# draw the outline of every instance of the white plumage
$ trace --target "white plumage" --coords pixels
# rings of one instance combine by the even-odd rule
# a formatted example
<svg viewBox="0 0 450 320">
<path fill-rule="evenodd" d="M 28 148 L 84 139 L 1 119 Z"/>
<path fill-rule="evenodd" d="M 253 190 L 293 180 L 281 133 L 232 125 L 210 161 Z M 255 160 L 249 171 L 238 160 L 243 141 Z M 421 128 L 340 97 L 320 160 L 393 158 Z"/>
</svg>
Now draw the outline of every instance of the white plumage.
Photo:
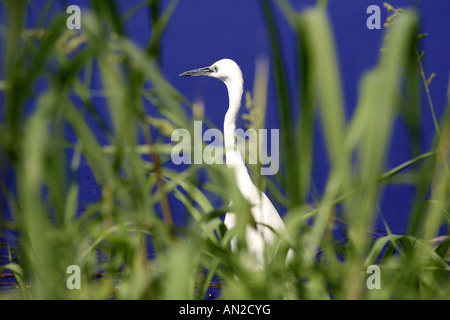
<svg viewBox="0 0 450 320">
<path fill-rule="evenodd" d="M 246 240 L 248 249 L 256 258 L 259 265 L 262 265 L 264 260 L 264 252 L 266 244 L 273 244 L 277 238 L 273 231 L 264 225 L 268 225 L 275 230 L 280 231 L 284 230 L 285 226 L 279 214 L 265 193 L 259 190 L 253 183 L 250 177 L 244 162 L 242 156 L 236 147 L 235 139 L 236 121 L 240 108 L 243 91 L 243 79 L 241 70 L 237 64 L 232 60 L 228 59 L 222 59 L 207 67 L 184 72 L 179 76 L 206 76 L 216 78 L 222 80 L 227 85 L 229 100 L 229 107 L 224 119 L 224 137 L 226 161 L 227 166 L 234 169 L 238 188 L 247 201 L 250 203 L 253 217 L 256 223 L 256 229 L 252 227 L 247 227 L 246 234 Z M 236 213 L 230 212 L 226 214 L 224 222 L 228 229 L 233 228 L 236 224 Z M 232 239 L 232 250 L 236 250 L 236 239 Z M 288 256 L 292 255 L 292 250 L 290 250 Z"/>
</svg>

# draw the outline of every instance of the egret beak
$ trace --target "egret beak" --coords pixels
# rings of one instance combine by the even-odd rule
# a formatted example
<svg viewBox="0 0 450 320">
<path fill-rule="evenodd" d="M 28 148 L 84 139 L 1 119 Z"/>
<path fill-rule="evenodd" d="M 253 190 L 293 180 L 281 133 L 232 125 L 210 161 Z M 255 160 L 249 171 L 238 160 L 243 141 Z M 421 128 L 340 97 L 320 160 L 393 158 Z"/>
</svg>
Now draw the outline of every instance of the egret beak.
<svg viewBox="0 0 450 320">
<path fill-rule="evenodd" d="M 213 70 L 209 67 L 203 67 L 205 68 L 201 68 L 184 72 L 178 75 L 181 77 L 190 76 L 207 76 L 213 72 Z"/>
</svg>

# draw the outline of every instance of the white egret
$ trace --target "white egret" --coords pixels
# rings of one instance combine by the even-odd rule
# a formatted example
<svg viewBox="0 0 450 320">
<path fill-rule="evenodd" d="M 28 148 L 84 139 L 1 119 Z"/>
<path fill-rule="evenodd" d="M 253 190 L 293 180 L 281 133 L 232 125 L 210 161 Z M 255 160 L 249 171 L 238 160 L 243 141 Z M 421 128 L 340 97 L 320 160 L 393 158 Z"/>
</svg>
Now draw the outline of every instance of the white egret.
<svg viewBox="0 0 450 320">
<path fill-rule="evenodd" d="M 224 119 L 224 138 L 226 162 L 227 166 L 234 169 L 237 185 L 240 191 L 245 198 L 251 205 L 251 212 L 256 223 L 256 229 L 247 226 L 246 233 L 246 240 L 248 251 L 255 255 L 259 264 L 262 265 L 264 258 L 264 251 L 267 244 L 273 244 L 277 237 L 272 230 L 280 231 L 284 230 L 285 226 L 279 214 L 265 193 L 259 190 L 253 183 L 250 177 L 241 154 L 236 146 L 235 139 L 236 121 L 240 107 L 243 90 L 243 79 L 241 69 L 233 60 L 227 59 L 223 59 L 216 62 L 210 66 L 189 71 L 180 74 L 179 76 L 206 76 L 216 78 L 222 80 L 225 84 L 228 90 L 229 102 L 229 106 Z M 225 217 L 224 223 L 229 230 L 236 225 L 236 218 L 235 213 L 228 212 Z M 231 244 L 234 251 L 236 250 L 236 239 L 233 239 Z M 290 250 L 289 255 L 293 254 Z"/>
</svg>

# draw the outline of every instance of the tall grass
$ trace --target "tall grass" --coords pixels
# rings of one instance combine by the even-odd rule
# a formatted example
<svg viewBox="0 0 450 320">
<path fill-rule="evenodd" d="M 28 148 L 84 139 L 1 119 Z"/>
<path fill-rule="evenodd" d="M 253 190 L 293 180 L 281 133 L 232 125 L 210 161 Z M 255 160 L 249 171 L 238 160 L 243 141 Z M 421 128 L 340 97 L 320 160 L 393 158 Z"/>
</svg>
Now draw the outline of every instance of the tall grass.
<svg viewBox="0 0 450 320">
<path fill-rule="evenodd" d="M 272 1 L 262 0 L 261 5 L 272 47 L 272 61 L 280 115 L 281 168 L 277 183 L 259 180 L 257 185 L 268 190 L 286 206 L 287 234 L 280 234 L 281 246 L 267 249 L 267 260 L 263 269 L 255 272 L 245 246 L 245 226 L 253 223 L 248 204 L 235 186 L 234 175 L 223 165 L 189 166 L 181 170 L 170 169 L 171 143 L 167 137 L 176 128 L 194 129 L 188 114 L 189 102 L 164 79 L 158 64 L 161 38 L 178 1 L 172 1 L 163 13 L 157 1 L 145 1 L 122 16 L 114 1 L 92 1 L 92 12 L 83 15 L 83 31 L 75 32 L 65 29 L 65 17 L 55 16 L 45 28 L 25 30 L 26 6 L 23 1 L 4 1 L 6 12 L 1 89 L 3 93 L 0 153 L 15 177 L 16 191 L 1 185 L 13 214 L 13 221 L 2 221 L 3 228 L 17 231 L 20 237 L 19 262 L 12 260 L 0 269 L 13 275 L 21 289 L 4 288 L 1 297 L 27 299 L 203 299 L 214 275 L 218 275 L 222 282 L 221 296 L 226 299 L 444 299 L 450 297 L 448 251 L 450 239 L 442 237 L 435 241 L 443 224 L 448 228 L 450 176 L 448 170 L 450 140 L 449 99 L 444 116 L 436 126 L 436 134 L 432 148 L 422 155 L 419 136 L 420 112 L 424 108 L 434 109 L 429 88 L 432 82 L 425 75 L 418 50 L 417 15 L 413 10 L 398 10 L 388 6 L 393 13 L 377 66 L 365 75 L 359 87 L 359 101 L 351 119 L 345 122 L 341 83 L 330 24 L 326 14 L 327 1 L 319 1 L 317 7 L 297 14 L 285 0 L 275 1 L 297 35 L 299 75 L 298 91 L 299 105 L 293 105 L 290 98 Z M 381 192 L 407 167 L 411 167 L 409 183 L 416 188 L 407 235 L 391 234 L 373 240 L 371 233 Z M 314 120 L 317 114 L 323 131 L 330 165 L 330 172 L 324 193 L 313 203 L 308 203 L 312 185 L 310 164 L 314 162 L 313 142 Z M 394 119 L 401 116 L 407 120 L 414 158 L 391 170 L 385 168 Z M 153 33 L 145 50 L 138 49 L 127 37 L 123 21 L 136 11 L 148 9 Z M 100 200 L 90 203 L 80 212 L 79 192 L 83 186 L 76 176 L 83 161 L 87 163 L 101 192 Z M 227 231 L 221 219 L 228 207 L 214 208 L 208 196 L 211 192 L 228 204 L 232 198 L 233 210 L 239 213 L 237 227 Z M 367 267 L 375 264 L 381 267 L 381 290 L 367 289 Z M 81 267 L 81 290 L 69 290 L 66 285 L 70 264 Z M 174 221 L 173 201 L 179 202 L 191 216 L 186 226 L 177 226 Z M 264 100 L 266 82 L 264 67 L 254 93 L 255 103 Z M 344 245 L 333 234 L 337 221 L 345 222 L 347 238 Z M 92 90 L 94 70 L 98 70 L 102 85 L 101 90 Z M 418 92 L 423 85 L 430 105 L 423 106 Z M 240 250 L 231 253 L 229 242 L 236 235 Z M 285 258 L 289 246 L 295 250 L 294 258 L 286 265 Z M 157 110 L 158 117 L 147 117 L 146 108 Z M 205 171 L 208 179 L 202 186 L 198 181 Z M 294 107 L 299 109 L 299 119 L 293 119 Z M 50 20 L 45 9 L 41 20 Z M 152 258 L 147 253 L 151 246 Z"/>
</svg>

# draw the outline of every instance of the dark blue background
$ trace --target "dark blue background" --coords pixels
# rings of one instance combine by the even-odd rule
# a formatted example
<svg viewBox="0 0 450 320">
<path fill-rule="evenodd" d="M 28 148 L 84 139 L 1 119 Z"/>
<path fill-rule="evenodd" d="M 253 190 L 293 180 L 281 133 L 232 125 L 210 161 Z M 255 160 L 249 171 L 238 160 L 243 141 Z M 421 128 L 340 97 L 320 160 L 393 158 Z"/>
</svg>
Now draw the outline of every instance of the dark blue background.
<svg viewBox="0 0 450 320">
<path fill-rule="evenodd" d="M 245 90 L 251 91 L 253 87 L 256 58 L 262 55 L 270 57 L 270 47 L 262 12 L 258 0 L 230 0 L 222 1 L 200 0 L 181 0 L 176 8 L 162 41 L 161 62 L 163 73 L 167 80 L 191 101 L 198 97 L 205 101 L 205 115 L 221 128 L 227 105 L 226 88 L 221 82 L 214 79 L 202 78 L 187 79 L 178 77 L 178 73 L 195 68 L 209 65 L 222 58 L 231 58 L 239 64 L 244 74 Z M 380 5 L 383 23 L 388 15 L 382 6 L 384 1 L 368 0 L 330 0 L 328 9 L 334 34 L 342 80 L 347 118 L 351 116 L 358 98 L 359 82 L 363 74 L 377 63 L 384 30 L 367 30 L 366 25 L 368 5 Z M 438 118 L 442 114 L 446 101 L 446 95 L 450 66 L 450 1 L 424 1 L 419 6 L 422 28 L 429 36 L 421 41 L 422 49 L 427 52 L 423 65 L 428 76 L 434 71 L 436 75 L 430 88 Z M 410 185 L 387 186 L 383 194 L 380 210 L 394 233 L 404 233 L 414 192 Z M 278 7 L 274 6 L 282 44 L 282 50 L 289 72 L 289 84 L 294 108 L 296 108 L 296 84 L 298 80 L 296 61 L 296 37 Z M 386 169 L 392 168 L 411 158 L 404 122 L 396 121 Z M 138 47 L 145 48 L 151 33 L 147 10 L 141 10 L 126 22 L 127 34 Z M 328 166 L 322 135 L 319 129 L 315 138 L 315 155 L 312 181 L 318 190 L 322 190 L 327 178 Z M 79 171 L 81 207 L 99 198 L 102 194 L 84 160 Z M 428 105 L 423 98 L 422 111 L 422 126 L 423 152 L 427 152 L 435 131 Z M 269 84 L 266 124 L 267 129 L 278 128 L 278 113 L 273 80 Z M 31 1 L 26 27 L 33 28 L 46 1 Z M 65 12 L 66 6 L 73 4 L 80 5 L 83 15 L 89 8 L 89 1 L 56 1 L 52 7 L 51 13 Z M 316 3 L 311 0 L 290 1 L 294 9 L 300 11 Z M 123 13 L 141 1 L 117 1 Z M 175 214 L 183 215 L 179 203 L 171 198 L 171 205 Z M 392 1 L 395 7 L 407 7 L 414 1 Z M 176 216 L 175 220 L 180 224 L 184 221 L 184 217 Z M 101 112 L 103 105 L 100 99 L 96 107 Z M 163 11 L 170 1 L 161 1 Z M 4 7 L 0 4 L 1 15 L 3 20 Z M 93 88 L 102 84 L 98 81 L 93 83 Z M 383 228 L 379 221 L 376 228 Z"/>
<path fill-rule="evenodd" d="M 177 72 L 208 65 L 219 59 L 226 57 L 232 58 L 240 65 L 245 77 L 245 90 L 252 90 L 255 70 L 255 58 L 261 55 L 270 56 L 270 48 L 265 24 L 258 0 L 244 1 L 235 0 L 227 1 L 181 1 L 164 38 L 162 66 L 168 80 L 191 100 L 199 96 L 205 97 L 205 114 L 221 128 L 227 105 L 226 88 L 220 81 L 204 78 L 190 80 L 177 77 Z M 377 62 L 383 38 L 383 30 L 368 30 L 365 22 L 369 16 L 366 12 L 368 6 L 373 4 L 380 5 L 383 24 L 388 15 L 387 10 L 383 8 L 384 1 L 362 0 L 331 0 L 328 9 L 332 24 L 343 86 L 347 118 L 351 117 L 357 101 L 359 82 L 365 72 L 374 66 Z M 420 43 L 427 54 L 423 64 L 428 76 L 433 72 L 437 73 L 431 88 L 436 111 L 439 119 L 445 106 L 450 67 L 450 25 L 448 18 L 450 11 L 450 2 L 424 1 L 419 7 L 422 31 L 431 34 Z M 388 186 L 383 192 L 380 210 L 393 233 L 401 233 L 405 231 L 415 189 L 409 185 Z M 277 23 L 283 44 L 281 49 L 289 71 L 289 83 L 294 109 L 296 105 L 297 71 L 296 58 L 296 37 L 283 15 L 277 6 L 273 6 L 276 12 Z M 392 168 L 411 158 L 405 124 L 400 119 L 395 125 L 386 169 Z M 327 180 L 328 166 L 322 135 L 319 129 L 315 139 L 315 155 L 312 181 L 320 192 Z M 422 132 L 424 152 L 428 150 L 434 134 L 434 128 L 429 108 L 424 97 L 423 102 Z M 277 128 L 279 124 L 274 82 L 270 82 L 267 110 L 267 128 Z M 316 1 L 303 1 L 289 1 L 298 12 L 316 3 Z M 395 7 L 408 7 L 414 1 L 390 1 Z M 375 229 L 384 229 L 383 223 L 379 219 Z"/>
</svg>

